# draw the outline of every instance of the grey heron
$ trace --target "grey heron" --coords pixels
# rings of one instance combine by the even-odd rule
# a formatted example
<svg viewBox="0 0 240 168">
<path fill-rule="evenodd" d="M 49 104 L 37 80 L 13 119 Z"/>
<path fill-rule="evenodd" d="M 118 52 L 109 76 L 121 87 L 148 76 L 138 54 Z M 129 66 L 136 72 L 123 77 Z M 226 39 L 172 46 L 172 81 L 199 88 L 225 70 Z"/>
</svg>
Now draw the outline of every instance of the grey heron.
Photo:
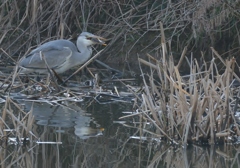
<svg viewBox="0 0 240 168">
<path fill-rule="evenodd" d="M 105 45 L 106 39 L 92 34 L 87 32 L 82 32 L 79 36 L 77 40 L 76 45 L 70 41 L 62 39 L 50 41 L 41 45 L 35 49 L 30 52 L 27 56 L 23 58 L 19 61 L 19 65 L 21 68 L 21 73 L 29 73 L 34 72 L 43 74 L 48 73 L 47 66 L 51 69 L 58 73 L 62 73 L 73 67 L 83 64 L 90 58 L 92 53 L 92 49 L 91 45 L 96 44 L 100 44 Z"/>
</svg>

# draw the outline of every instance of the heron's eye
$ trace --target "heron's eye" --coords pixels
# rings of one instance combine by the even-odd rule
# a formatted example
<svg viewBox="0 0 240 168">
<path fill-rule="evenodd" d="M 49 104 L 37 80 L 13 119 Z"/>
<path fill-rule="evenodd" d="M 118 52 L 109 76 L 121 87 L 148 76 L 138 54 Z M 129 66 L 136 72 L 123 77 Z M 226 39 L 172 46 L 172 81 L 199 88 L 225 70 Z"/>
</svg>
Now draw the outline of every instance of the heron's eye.
<svg viewBox="0 0 240 168">
<path fill-rule="evenodd" d="M 91 37 L 86 37 L 86 39 L 91 40 L 93 38 Z"/>
</svg>

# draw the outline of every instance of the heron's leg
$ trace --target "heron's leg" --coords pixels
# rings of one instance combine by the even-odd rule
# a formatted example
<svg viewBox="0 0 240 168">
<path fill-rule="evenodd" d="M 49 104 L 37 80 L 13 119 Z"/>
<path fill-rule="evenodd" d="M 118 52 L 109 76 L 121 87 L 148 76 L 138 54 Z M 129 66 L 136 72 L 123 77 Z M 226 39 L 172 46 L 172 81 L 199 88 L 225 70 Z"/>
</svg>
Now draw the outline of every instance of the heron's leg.
<svg viewBox="0 0 240 168">
<path fill-rule="evenodd" d="M 47 86 L 50 82 L 50 74 L 49 73 L 47 75 L 46 82 Z"/>
<path fill-rule="evenodd" d="M 57 91 L 60 91 L 60 89 L 59 85 L 58 85 L 56 80 L 53 75 L 52 72 L 56 72 L 52 69 L 51 70 L 45 58 L 44 54 L 40 51 L 40 55 L 43 60 L 50 75 L 54 84 L 55 84 Z"/>
<path fill-rule="evenodd" d="M 54 74 L 56 78 L 57 78 L 61 85 L 62 84 L 63 86 L 67 86 L 66 85 L 62 79 L 54 69 L 52 69 L 52 71 Z"/>
</svg>

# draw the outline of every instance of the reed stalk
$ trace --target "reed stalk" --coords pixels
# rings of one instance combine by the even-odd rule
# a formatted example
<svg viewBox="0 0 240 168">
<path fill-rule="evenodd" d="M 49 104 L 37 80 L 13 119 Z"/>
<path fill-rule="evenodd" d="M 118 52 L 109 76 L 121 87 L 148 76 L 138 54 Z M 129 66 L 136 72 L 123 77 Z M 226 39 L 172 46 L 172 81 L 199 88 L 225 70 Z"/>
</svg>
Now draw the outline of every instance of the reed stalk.
<svg viewBox="0 0 240 168">
<path fill-rule="evenodd" d="M 140 106 L 139 112 L 150 111 L 147 116 L 150 122 L 154 123 L 160 131 L 160 135 L 163 135 L 170 139 L 180 140 L 184 144 L 200 141 L 208 142 L 210 144 L 226 141 L 231 132 L 230 125 L 237 123 L 233 121 L 234 115 L 233 109 L 230 105 L 235 101 L 233 91 L 230 85 L 236 75 L 233 70 L 235 66 L 235 59 L 233 58 L 225 60 L 221 59 L 219 60 L 224 63 L 224 70 L 221 74 L 216 62 L 220 55 L 212 48 L 213 52 L 212 59 L 209 64 L 204 62 L 205 68 L 200 68 L 198 61 L 192 58 L 188 60 L 190 73 L 187 78 L 179 73 L 179 69 L 181 68 L 181 64 L 184 59 L 187 49 L 185 48 L 178 64 L 174 65 L 173 60 L 166 47 L 167 46 L 163 29 L 161 25 L 161 40 L 162 56 L 161 60 L 149 61 L 154 59 L 148 55 L 151 59 L 148 61 L 139 58 L 140 66 L 147 66 L 150 70 L 150 76 L 142 72 L 143 79 L 145 87 L 142 99 L 142 106 Z M 148 80 L 144 78 L 148 76 Z M 238 131 L 234 133 L 238 135 Z"/>
</svg>

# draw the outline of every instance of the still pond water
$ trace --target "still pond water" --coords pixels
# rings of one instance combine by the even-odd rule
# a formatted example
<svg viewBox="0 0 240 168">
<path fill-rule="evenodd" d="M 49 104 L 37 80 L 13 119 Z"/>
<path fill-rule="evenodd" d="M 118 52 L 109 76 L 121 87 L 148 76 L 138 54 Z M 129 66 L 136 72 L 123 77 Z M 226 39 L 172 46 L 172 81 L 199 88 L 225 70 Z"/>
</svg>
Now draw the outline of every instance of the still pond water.
<svg viewBox="0 0 240 168">
<path fill-rule="evenodd" d="M 1 163 L 2 167 L 33 167 L 52 168 L 56 167 L 67 168 L 75 167 L 100 168 L 122 168 L 153 167 L 219 167 L 239 167 L 240 162 L 239 151 L 239 147 L 230 145 L 226 146 L 208 146 L 202 147 L 190 145 L 186 149 L 182 147 L 174 147 L 167 143 L 155 139 L 139 140 L 139 128 L 132 121 L 122 122 L 125 120 L 119 120 L 125 111 L 131 111 L 132 103 L 126 103 L 114 102 L 106 104 L 99 104 L 92 99 L 81 102 L 56 105 L 53 106 L 47 103 L 30 102 L 26 101 L 24 102 L 26 110 L 32 110 L 35 120 L 33 127 L 33 132 L 37 139 L 33 138 L 27 146 L 11 145 L 1 149 Z M 38 143 L 40 141 L 43 143 Z"/>
</svg>

